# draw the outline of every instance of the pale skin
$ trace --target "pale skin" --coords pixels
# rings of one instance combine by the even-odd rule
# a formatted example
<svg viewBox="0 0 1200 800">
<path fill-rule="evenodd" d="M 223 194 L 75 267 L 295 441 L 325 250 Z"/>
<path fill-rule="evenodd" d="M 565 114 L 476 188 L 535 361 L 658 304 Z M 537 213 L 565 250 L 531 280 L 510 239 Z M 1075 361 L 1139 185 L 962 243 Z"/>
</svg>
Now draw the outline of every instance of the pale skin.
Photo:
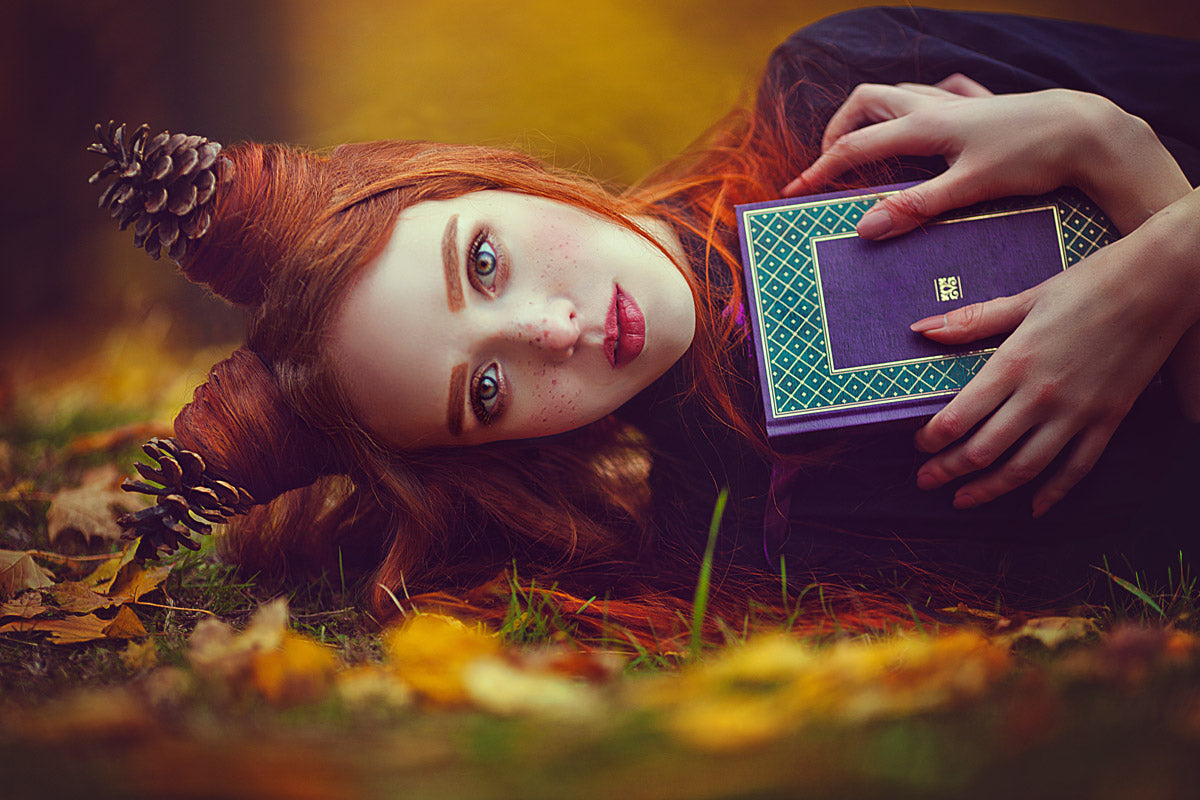
<svg viewBox="0 0 1200 800">
<path fill-rule="evenodd" d="M 918 486 L 929 490 L 970 474 L 977 475 L 955 491 L 954 506 L 963 509 L 985 503 L 1041 475 L 1061 452 L 1066 457 L 1035 491 L 1031 507 L 1035 517 L 1044 514 L 1093 468 L 1115 430 L 1155 373 L 1166 363 L 1186 416 L 1200 420 L 1200 197 L 1147 124 L 1098 96 L 1063 90 L 996 96 L 971 79 L 957 74 L 936 85 L 860 85 L 828 123 L 820 157 L 784 191 L 791 195 L 817 191 L 847 169 L 895 155 L 942 155 L 949 164 L 946 173 L 878 202 L 858 224 L 863 238 L 880 239 L 900 235 L 944 211 L 994 197 L 1043 193 L 1064 185 L 1078 186 L 1096 201 L 1125 236 L 1074 267 L 1018 295 L 974 304 L 914 323 L 913 330 L 942 343 L 961 343 L 1000 333 L 1012 333 L 965 389 L 915 434 L 916 447 L 934 455 L 918 470 Z"/>
</svg>

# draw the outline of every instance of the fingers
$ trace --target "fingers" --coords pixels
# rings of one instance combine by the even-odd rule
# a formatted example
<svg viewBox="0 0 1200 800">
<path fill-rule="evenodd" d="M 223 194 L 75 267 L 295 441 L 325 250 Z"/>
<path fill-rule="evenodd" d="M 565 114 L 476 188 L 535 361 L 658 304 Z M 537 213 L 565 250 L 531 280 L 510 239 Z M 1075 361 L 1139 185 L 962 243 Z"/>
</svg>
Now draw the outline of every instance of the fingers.
<svg viewBox="0 0 1200 800">
<path fill-rule="evenodd" d="M 1020 444 L 1003 465 L 961 487 L 956 491 L 953 504 L 956 509 L 967 509 L 988 502 L 1032 480 L 1043 472 L 1070 441 L 1072 431 L 1061 426 L 1046 425 L 1035 430 L 1024 443 Z M 975 471 L 969 463 L 963 469 L 961 464 L 955 463 L 949 468 L 956 470 L 953 478 Z M 985 466 L 991 466 L 1000 455 L 996 454 Z M 969 450 L 969 443 L 961 449 Z M 965 456 L 960 456 L 960 460 L 965 460 Z"/>
<path fill-rule="evenodd" d="M 825 185 L 848 170 L 898 154 L 921 156 L 942 154 L 948 147 L 945 142 L 931 137 L 929 127 L 912 123 L 909 115 L 883 121 L 845 133 L 834 142 L 801 174 L 800 179 L 810 186 Z"/>
<path fill-rule="evenodd" d="M 822 153 L 827 151 L 843 136 L 867 125 L 905 116 L 929 100 L 920 93 L 895 86 L 876 84 L 860 84 L 854 88 L 846 100 L 832 116 L 826 126 L 821 145 Z"/>
<path fill-rule="evenodd" d="M 961 307 L 945 314 L 923 318 L 910 326 L 911 330 L 943 344 L 960 344 L 1015 330 L 1027 315 L 1037 297 L 1039 287 L 1034 287 L 1017 295 L 998 298 Z"/>
<path fill-rule="evenodd" d="M 972 79 L 960 73 L 954 73 L 936 84 L 936 87 L 957 95 L 965 97 L 988 97 L 993 96 L 993 92 Z"/>
<path fill-rule="evenodd" d="M 1006 381 L 1002 372 L 990 361 L 953 399 L 920 429 L 914 434 L 914 444 L 920 451 L 935 453 L 962 438 L 983 419 L 997 409 L 1009 398 L 1017 382 L 1010 379 Z M 1015 440 L 1015 436 L 1009 440 L 1009 445 Z"/>
<path fill-rule="evenodd" d="M 869 209 L 857 225 L 857 232 L 863 238 L 879 240 L 900 235 L 913 229 L 944 212 L 976 203 L 986 198 L 989 187 L 982 182 L 971 180 L 965 169 L 952 169 L 922 183 L 883 198 Z M 929 153 L 913 153 L 924 156 Z"/>
<path fill-rule="evenodd" d="M 1040 517 L 1066 495 L 1068 491 L 1087 475 L 1098 461 L 1115 431 L 1116 424 L 1091 429 L 1082 434 L 1068 459 L 1035 494 L 1032 505 L 1033 517 Z"/>
</svg>

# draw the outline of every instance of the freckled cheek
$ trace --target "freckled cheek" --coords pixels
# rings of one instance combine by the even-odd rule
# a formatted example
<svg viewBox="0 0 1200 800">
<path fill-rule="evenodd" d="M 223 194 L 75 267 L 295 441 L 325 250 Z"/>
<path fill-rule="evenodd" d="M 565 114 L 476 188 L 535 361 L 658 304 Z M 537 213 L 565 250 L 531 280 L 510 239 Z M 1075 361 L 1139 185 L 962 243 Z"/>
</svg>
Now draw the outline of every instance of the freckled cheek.
<svg viewBox="0 0 1200 800">
<path fill-rule="evenodd" d="M 535 385 L 530 394 L 531 406 L 531 423 L 540 428 L 552 428 L 556 432 L 583 424 L 579 417 L 589 412 L 583 401 L 583 390 L 572 381 L 558 377 L 549 377 L 544 370 L 535 375 Z M 564 425 L 568 427 L 558 428 Z"/>
</svg>

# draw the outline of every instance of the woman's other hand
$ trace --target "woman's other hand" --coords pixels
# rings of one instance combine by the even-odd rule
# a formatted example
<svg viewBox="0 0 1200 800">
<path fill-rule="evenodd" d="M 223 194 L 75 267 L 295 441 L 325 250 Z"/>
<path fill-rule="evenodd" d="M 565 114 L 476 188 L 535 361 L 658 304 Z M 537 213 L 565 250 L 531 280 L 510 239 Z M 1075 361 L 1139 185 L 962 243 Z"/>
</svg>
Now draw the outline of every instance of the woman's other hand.
<svg viewBox="0 0 1200 800">
<path fill-rule="evenodd" d="M 918 485 L 927 490 L 1001 462 L 996 468 L 964 484 L 955 493 L 954 506 L 965 509 L 987 502 L 1040 475 L 1061 453 L 1063 458 L 1033 496 L 1033 514 L 1040 517 L 1094 466 L 1121 420 L 1190 326 L 1189 341 L 1198 338 L 1200 313 L 1200 192 L 1193 192 L 1123 239 L 1096 252 L 1072 268 L 1018 295 L 975 304 L 917 322 L 912 329 L 948 345 L 1013 331 L 965 388 L 915 435 L 918 449 L 935 454 L 918 471 Z M 1196 414 L 1200 360 L 1193 354 L 1184 364 L 1179 353 L 1175 371 L 1192 377 L 1190 414 Z"/>
<path fill-rule="evenodd" d="M 816 191 L 847 170 L 896 156 L 943 156 L 949 169 L 927 181 L 881 200 L 860 221 L 857 232 L 865 238 L 878 239 L 899 235 L 948 210 L 1001 196 L 1040 194 L 1065 185 L 1077 186 L 1097 202 L 1124 235 L 1191 188 L 1179 167 L 1145 122 L 1096 95 L 1061 89 L 997 96 L 965 76 L 955 75 L 934 86 L 911 84 L 858 86 L 830 120 L 822 142 L 822 155 L 783 191 L 788 196 Z"/>
<path fill-rule="evenodd" d="M 1103 98 L 1064 89 L 998 97 L 961 75 L 936 85 L 859 86 L 829 123 L 819 159 L 785 190 L 790 193 L 813 192 L 845 170 L 898 155 L 942 155 L 949 165 L 942 175 L 879 201 L 857 226 L 860 236 L 877 239 L 898 235 L 947 210 L 1000 196 L 1041 193 L 1072 184 L 1090 194 L 1123 233 L 1136 233 L 1096 253 L 1077 266 L 1021 294 L 974 305 L 916 323 L 913 329 L 942 343 L 962 343 L 998 333 L 1013 332 L 974 379 L 916 435 L 918 448 L 936 454 L 919 470 L 918 485 L 931 489 L 973 472 L 995 467 L 956 491 L 955 505 L 963 509 L 988 501 L 1038 476 L 1063 452 L 1064 460 L 1034 496 L 1033 513 L 1042 515 L 1091 469 L 1131 405 L 1182 338 L 1181 351 L 1200 337 L 1196 258 L 1177 242 L 1200 245 L 1200 231 L 1179 223 L 1198 213 L 1196 197 L 1139 230 L 1150 216 L 1190 192 L 1185 176 L 1148 126 Z M 1194 355 L 1182 369 L 1192 375 L 1200 368 Z"/>
</svg>

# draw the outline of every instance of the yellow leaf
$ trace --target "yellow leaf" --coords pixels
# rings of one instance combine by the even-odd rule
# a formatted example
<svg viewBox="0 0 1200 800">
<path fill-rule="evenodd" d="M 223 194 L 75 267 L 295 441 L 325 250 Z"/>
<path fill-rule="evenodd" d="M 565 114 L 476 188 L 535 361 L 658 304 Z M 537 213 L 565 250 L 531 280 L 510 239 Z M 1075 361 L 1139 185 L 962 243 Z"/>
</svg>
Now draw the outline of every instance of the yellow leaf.
<svg viewBox="0 0 1200 800">
<path fill-rule="evenodd" d="M 413 699 L 413 689 L 392 671 L 373 665 L 360 665 L 340 671 L 335 676 L 336 691 L 343 702 L 354 708 L 402 708 L 411 704 Z"/>
<path fill-rule="evenodd" d="M 134 612 L 127 606 L 121 606 L 116 615 L 103 630 L 105 637 L 117 639 L 125 639 L 142 638 L 148 635 L 144 627 Z"/>
<path fill-rule="evenodd" d="M 268 701 L 277 705 L 292 705 L 319 700 L 327 691 L 338 665 L 337 659 L 328 648 L 309 638 L 287 631 L 276 648 L 256 652 L 251 661 L 251 685 Z"/>
<path fill-rule="evenodd" d="M 152 638 L 142 642 L 130 641 L 120 654 L 121 659 L 126 668 L 135 671 L 141 671 L 157 665 L 157 648 Z"/>
<path fill-rule="evenodd" d="M 93 588 L 98 592 L 104 593 L 108 591 L 121 568 L 134 560 L 136 551 L 136 542 L 130 542 L 118 553 L 100 563 L 92 573 L 81 579 L 80 583 Z"/>
<path fill-rule="evenodd" d="M 454 704 L 464 702 L 467 698 L 462 678 L 463 668 L 475 659 L 499 652 L 499 643 L 496 637 L 451 617 L 434 614 L 417 614 L 385 635 L 384 644 L 390 665 L 406 681 L 427 698 L 437 703 Z"/>
<path fill-rule="evenodd" d="M 27 552 L 19 551 L 0 550 L 0 597 L 8 598 L 28 589 L 40 589 L 53 585 L 51 578 L 52 573 L 36 564 Z"/>
<path fill-rule="evenodd" d="M 120 474 L 114 465 L 106 465 L 87 471 L 80 486 L 61 490 L 53 494 L 47 514 L 49 539 L 54 543 L 66 530 L 78 531 L 89 543 L 95 538 L 111 541 L 120 539 L 123 532 L 116 520 L 115 508 L 120 512 L 132 511 L 139 505 L 130 495 L 119 488 Z"/>
</svg>

